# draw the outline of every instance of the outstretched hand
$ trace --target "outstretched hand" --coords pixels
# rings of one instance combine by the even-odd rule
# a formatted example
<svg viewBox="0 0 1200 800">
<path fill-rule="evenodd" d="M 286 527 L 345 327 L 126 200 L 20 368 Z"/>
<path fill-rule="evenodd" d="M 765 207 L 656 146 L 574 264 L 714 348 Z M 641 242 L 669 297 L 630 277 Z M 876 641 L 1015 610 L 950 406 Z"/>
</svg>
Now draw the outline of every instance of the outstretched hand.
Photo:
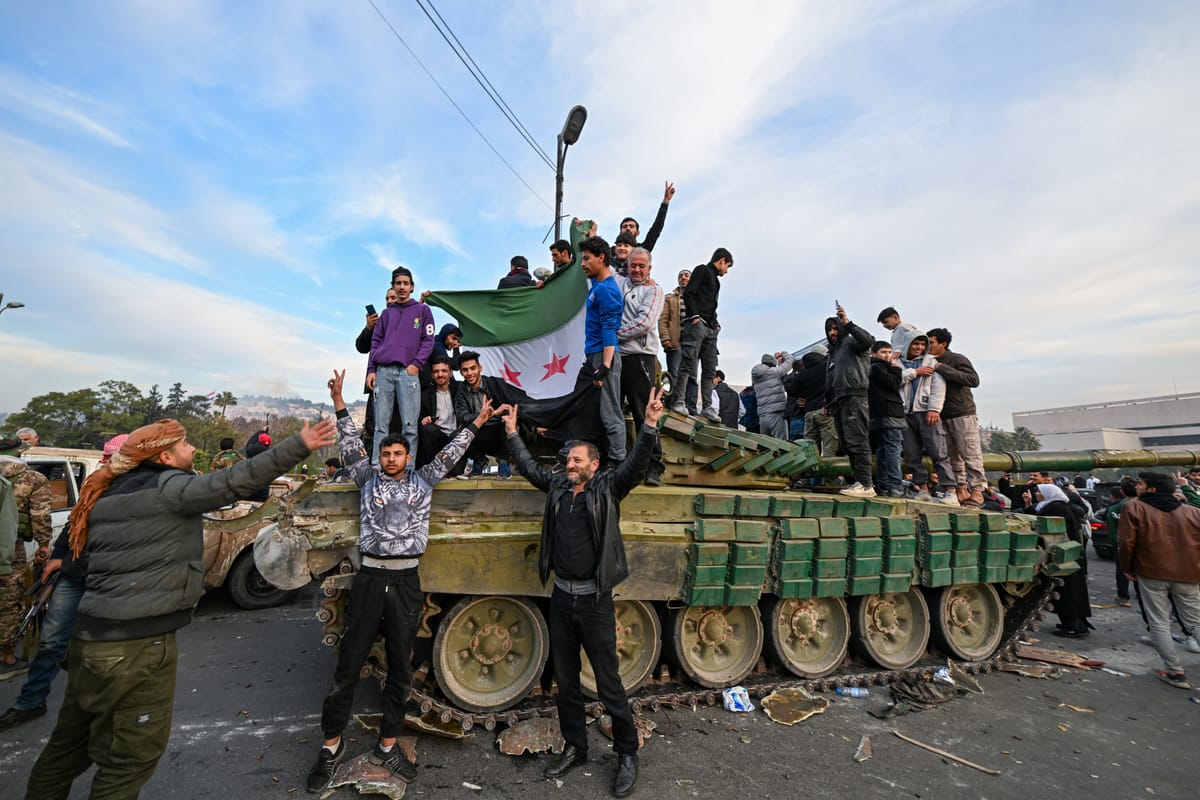
<svg viewBox="0 0 1200 800">
<path fill-rule="evenodd" d="M 310 451 L 315 451 L 322 447 L 337 443 L 336 428 L 333 419 L 327 418 L 319 421 L 310 427 L 307 420 L 298 435 Z"/>
<path fill-rule="evenodd" d="M 344 409 L 345 405 L 342 394 L 345 375 L 346 371 L 344 369 L 340 372 L 333 370 L 333 376 L 327 383 L 331 399 L 335 408 L 335 412 Z"/>
<path fill-rule="evenodd" d="M 662 401 L 664 391 L 663 387 L 651 388 L 650 396 L 645 411 L 645 424 L 656 427 L 664 411 L 664 407 Z"/>
<path fill-rule="evenodd" d="M 669 203 L 675 194 L 675 187 L 673 183 L 667 180 L 664 184 L 665 188 L 664 189 L 663 203 Z"/>
</svg>

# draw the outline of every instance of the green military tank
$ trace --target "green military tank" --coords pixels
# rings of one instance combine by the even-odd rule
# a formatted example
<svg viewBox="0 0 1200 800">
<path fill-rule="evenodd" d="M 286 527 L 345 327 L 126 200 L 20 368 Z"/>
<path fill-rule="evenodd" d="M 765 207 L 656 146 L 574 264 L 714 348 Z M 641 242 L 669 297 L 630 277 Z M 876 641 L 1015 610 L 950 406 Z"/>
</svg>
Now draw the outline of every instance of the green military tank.
<svg viewBox="0 0 1200 800">
<path fill-rule="evenodd" d="M 810 442 L 787 442 L 669 413 L 662 421 L 663 486 L 638 488 L 622 502 L 622 528 L 631 576 L 614 591 L 620 671 L 635 708 L 714 702 L 720 688 L 744 682 L 756 693 L 783 683 L 806 683 L 812 688 L 890 682 L 908 670 L 926 670 L 949 657 L 966 662 L 969 672 L 985 671 L 1010 654 L 1018 635 L 1034 623 L 1053 596 L 1053 578 L 1077 570 L 1082 546 L 1067 536 L 1062 519 L 982 512 L 908 500 L 848 498 L 837 494 L 788 490 L 801 477 L 849 474 L 845 459 L 820 460 Z M 553 712 L 545 686 L 549 645 L 545 614 L 549 588 L 540 583 L 536 566 L 545 496 L 523 480 L 442 481 L 434 495 L 429 543 L 420 571 L 427 602 L 417 650 L 418 695 L 422 710 L 464 730 Z M 288 589 L 319 579 L 324 597 L 318 612 L 326 645 L 339 644 L 347 589 L 358 566 L 359 499 L 356 486 L 313 482 L 265 506 L 251 524 L 273 519 L 255 544 L 256 563 L 266 579 Z M 1158 466 L 1200 463 L 1195 452 L 1094 451 L 1086 453 L 1016 453 L 988 456 L 988 470 L 1082 470 L 1114 466 Z M 363 674 L 384 675 L 383 649 L 377 648 Z M 585 657 L 584 688 L 595 688 Z"/>
</svg>

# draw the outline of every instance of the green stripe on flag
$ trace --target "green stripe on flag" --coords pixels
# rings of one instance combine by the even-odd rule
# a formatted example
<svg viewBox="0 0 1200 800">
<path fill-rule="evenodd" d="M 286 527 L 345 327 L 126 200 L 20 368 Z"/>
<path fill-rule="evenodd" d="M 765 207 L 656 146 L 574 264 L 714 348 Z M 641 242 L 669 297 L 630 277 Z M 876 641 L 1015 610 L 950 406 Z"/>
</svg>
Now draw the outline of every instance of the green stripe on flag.
<svg viewBox="0 0 1200 800">
<path fill-rule="evenodd" d="M 582 238 L 582 230 L 590 222 L 580 222 L 571 226 L 571 240 L 576 257 L 568 266 L 555 272 L 540 289 L 529 287 L 495 290 L 449 291 L 431 293 L 425 302 L 445 310 L 456 320 L 463 333 L 463 343 L 472 347 L 488 347 L 530 340 L 550 333 L 570 322 L 586 301 L 588 289 L 587 280 L 578 258 L 578 243 Z"/>
</svg>

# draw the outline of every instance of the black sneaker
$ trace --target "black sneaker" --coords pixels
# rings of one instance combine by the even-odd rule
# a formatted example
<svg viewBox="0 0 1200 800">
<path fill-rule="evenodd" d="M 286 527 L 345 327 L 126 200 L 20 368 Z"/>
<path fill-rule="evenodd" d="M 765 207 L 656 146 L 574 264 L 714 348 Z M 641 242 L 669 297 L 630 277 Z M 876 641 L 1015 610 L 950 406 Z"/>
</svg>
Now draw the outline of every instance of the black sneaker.
<svg viewBox="0 0 1200 800">
<path fill-rule="evenodd" d="M 317 761 L 307 777 L 307 791 L 311 793 L 320 793 L 330 786 L 336 769 L 343 759 L 345 754 L 345 744 L 344 739 L 340 739 L 336 751 L 331 753 L 325 746 L 320 749 Z"/>
<path fill-rule="evenodd" d="M 417 767 L 415 763 L 409 761 L 397 743 L 389 751 L 385 751 L 377 744 L 369 758 L 372 764 L 388 767 L 392 774 L 401 777 L 407 782 L 413 781 L 417 776 Z"/>
<path fill-rule="evenodd" d="M 32 709 L 22 709 L 14 707 L 8 708 L 0 717 L 0 731 L 6 730 L 20 724 L 40 717 L 46 714 L 48 708 L 43 704 Z"/>
</svg>

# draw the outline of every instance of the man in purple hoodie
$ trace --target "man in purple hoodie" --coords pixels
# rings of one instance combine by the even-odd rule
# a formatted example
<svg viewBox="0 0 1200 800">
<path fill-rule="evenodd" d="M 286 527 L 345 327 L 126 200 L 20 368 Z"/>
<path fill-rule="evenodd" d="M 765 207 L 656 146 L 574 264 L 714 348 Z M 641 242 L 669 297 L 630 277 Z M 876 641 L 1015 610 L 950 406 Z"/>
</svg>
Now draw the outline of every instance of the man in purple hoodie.
<svg viewBox="0 0 1200 800">
<path fill-rule="evenodd" d="M 399 406 L 404 435 L 409 444 L 409 451 L 415 461 L 418 444 L 417 437 L 420 409 L 420 373 L 434 346 L 434 322 L 432 313 L 428 305 L 412 299 L 414 283 L 411 271 L 401 266 L 392 271 L 392 286 L 397 295 L 397 302 L 382 313 L 372 333 L 367 379 L 367 389 L 373 391 L 376 416 L 371 461 L 378 462 L 380 444 L 387 434 L 394 407 Z"/>
</svg>

